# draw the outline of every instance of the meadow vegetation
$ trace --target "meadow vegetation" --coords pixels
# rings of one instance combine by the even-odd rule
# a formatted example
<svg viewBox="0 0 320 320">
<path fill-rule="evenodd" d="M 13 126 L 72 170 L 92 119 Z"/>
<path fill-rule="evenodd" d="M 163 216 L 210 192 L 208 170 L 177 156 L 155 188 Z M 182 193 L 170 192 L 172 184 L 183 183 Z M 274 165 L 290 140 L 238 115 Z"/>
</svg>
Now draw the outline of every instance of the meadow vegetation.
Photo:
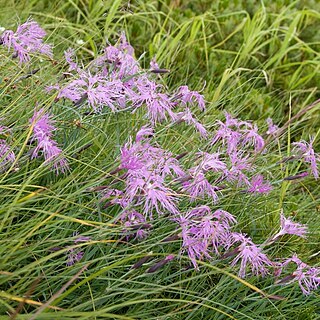
<svg viewBox="0 0 320 320">
<path fill-rule="evenodd" d="M 71 0 L 0 0 L 0 67 L 0 213 L 0 319 L 298 319 L 320 319 L 320 249 L 320 191 L 318 175 L 320 146 L 320 5 L 318 1 L 237 1 L 177 0 L 173 1 Z M 46 37 L 36 28 L 39 38 L 21 51 L 8 44 L 18 37 L 7 32 L 26 22 L 46 30 Z M 252 259 L 240 255 L 249 248 L 255 253 Z M 204 183 L 198 189 L 194 187 L 200 174 Z"/>
</svg>

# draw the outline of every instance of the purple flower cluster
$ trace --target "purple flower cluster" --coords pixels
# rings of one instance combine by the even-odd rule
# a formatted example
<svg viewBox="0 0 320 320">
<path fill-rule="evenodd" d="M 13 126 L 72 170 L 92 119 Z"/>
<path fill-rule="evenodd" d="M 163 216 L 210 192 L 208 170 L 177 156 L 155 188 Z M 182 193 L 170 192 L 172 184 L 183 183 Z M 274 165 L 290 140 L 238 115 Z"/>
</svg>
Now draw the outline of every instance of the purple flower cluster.
<svg viewBox="0 0 320 320">
<path fill-rule="evenodd" d="M 285 235 L 293 235 L 306 239 L 307 227 L 280 214 L 280 230 L 262 244 L 257 244 L 247 235 L 234 230 L 238 225 L 236 217 L 221 208 L 216 207 L 222 195 L 228 195 L 228 190 L 241 189 L 239 194 L 264 195 L 272 191 L 272 185 L 255 169 L 255 159 L 268 148 L 255 123 L 237 119 L 225 112 L 225 121 L 216 121 L 213 134 L 200 122 L 195 114 L 207 111 L 203 95 L 184 84 L 171 93 L 158 81 L 157 73 L 167 73 L 152 59 L 149 70 L 143 70 L 135 56 L 133 48 L 122 33 L 117 45 L 108 45 L 100 55 L 85 67 L 78 62 L 74 51 L 70 49 L 64 53 L 69 68 L 64 74 L 66 81 L 48 87 L 46 91 L 57 90 L 57 99 L 69 99 L 75 108 L 88 107 L 91 113 L 99 113 L 106 109 L 114 112 L 143 109 L 148 123 L 137 132 L 135 140 L 131 138 L 120 148 L 119 166 L 108 175 L 113 179 L 107 186 L 97 187 L 104 201 L 109 201 L 105 207 L 118 206 L 122 212 L 114 219 L 121 227 L 121 235 L 128 241 L 133 239 L 141 241 L 149 235 L 155 216 L 161 216 L 176 224 L 178 230 L 175 236 L 181 241 L 180 256 L 186 254 L 195 269 L 199 269 L 199 261 L 216 259 L 223 260 L 232 258 L 230 266 L 238 269 L 238 274 L 242 279 L 248 275 L 265 276 L 274 268 L 276 277 L 281 275 L 294 263 L 297 269 L 277 282 L 283 284 L 297 281 L 304 294 L 308 294 L 320 285 L 320 269 L 307 265 L 295 255 L 281 263 L 272 262 L 263 250 Z M 32 132 L 32 142 L 36 142 L 36 146 L 32 151 L 31 159 L 44 155 L 45 162 L 57 173 L 67 173 L 69 165 L 53 136 L 56 129 L 51 115 L 40 108 L 29 121 Z M 188 166 L 181 161 L 182 156 L 175 156 L 157 143 L 155 131 L 158 123 L 167 121 L 175 125 L 182 122 L 195 128 L 207 143 L 205 149 L 186 153 L 193 166 Z M 18 27 L 16 32 L 9 30 L 3 33 L 0 43 L 13 50 L 21 63 L 29 61 L 31 53 L 39 53 L 52 57 L 52 46 L 42 43 L 46 32 L 31 19 Z M 290 159 L 299 160 L 308 165 L 315 179 L 319 178 L 318 168 L 319 156 L 314 150 L 312 138 L 309 143 L 303 140 L 293 143 L 293 155 Z M 5 170 L 16 161 L 12 150 L 4 139 L 0 139 L 0 172 Z M 84 253 L 78 248 L 69 247 L 66 265 L 70 266 L 82 259 Z M 174 259 L 175 255 L 169 254 L 146 271 L 152 273 Z M 269 118 L 266 135 L 277 137 L 278 128 Z M 308 173 L 304 172 L 286 179 L 291 180 L 305 177 Z M 77 237 L 73 244 L 90 240 L 90 237 Z M 187 201 L 191 208 L 186 212 L 181 209 Z M 0 127 L 0 135 L 5 131 L 6 127 Z"/>
<path fill-rule="evenodd" d="M 56 129 L 53 125 L 53 121 L 50 117 L 50 115 L 46 114 L 43 109 L 38 110 L 40 111 L 35 111 L 33 116 L 30 121 L 33 131 L 32 139 L 36 141 L 37 145 L 33 151 L 31 158 L 35 158 L 39 157 L 39 154 L 42 153 L 45 159 L 45 162 L 51 164 L 53 168 L 57 173 L 61 172 L 65 172 L 68 168 L 68 163 L 66 159 L 61 156 L 62 150 L 57 146 L 57 142 L 52 139 L 53 133 Z"/>
<path fill-rule="evenodd" d="M 31 18 L 24 23 L 18 26 L 16 32 L 9 30 L 4 31 L 0 39 L 0 42 L 4 45 L 10 50 L 12 48 L 14 52 L 14 56 L 19 58 L 20 63 L 24 63 L 30 61 L 30 53 L 39 53 L 47 56 L 52 58 L 52 49 L 51 45 L 43 43 L 43 39 L 47 33 L 35 22 Z"/>
<path fill-rule="evenodd" d="M 64 98 L 71 100 L 75 106 L 86 105 L 95 112 L 100 112 L 106 107 L 115 112 L 130 108 L 133 112 L 140 108 L 145 107 L 147 116 L 153 126 L 157 123 L 168 120 L 175 122 L 185 122 L 193 126 L 199 131 L 202 136 L 207 137 L 206 130 L 202 124 L 196 120 L 189 107 L 196 105 L 201 111 L 205 110 L 205 103 L 204 98 L 199 92 L 189 90 L 188 86 L 181 86 L 172 94 L 167 94 L 165 88 L 154 80 L 154 76 L 142 69 L 139 63 L 134 56 L 134 50 L 128 43 L 123 33 L 116 46 L 109 45 L 105 48 L 103 54 L 92 61 L 88 67 L 84 68 L 74 61 L 75 56 L 74 52 L 71 48 L 65 52 L 65 56 L 66 60 L 69 65 L 68 75 L 72 76 L 72 80 L 65 84 L 56 84 L 48 87 L 47 91 L 58 90 L 57 99 Z M 150 67 L 159 67 L 153 60 Z"/>
</svg>

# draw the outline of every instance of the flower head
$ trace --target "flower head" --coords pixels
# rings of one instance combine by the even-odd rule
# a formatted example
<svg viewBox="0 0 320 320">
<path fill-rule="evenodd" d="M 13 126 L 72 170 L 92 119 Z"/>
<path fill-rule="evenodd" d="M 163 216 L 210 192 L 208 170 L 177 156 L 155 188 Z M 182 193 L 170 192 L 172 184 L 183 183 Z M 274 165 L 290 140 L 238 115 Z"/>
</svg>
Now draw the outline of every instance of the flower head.
<svg viewBox="0 0 320 320">
<path fill-rule="evenodd" d="M 238 254 L 234 259 L 231 264 L 231 266 L 235 266 L 240 260 L 240 269 L 238 275 L 242 278 L 246 277 L 247 267 L 251 268 L 251 272 L 256 275 L 260 275 L 264 276 L 268 274 L 268 270 L 267 267 L 272 266 L 272 263 L 267 256 L 263 253 L 261 248 L 253 243 L 249 237 L 243 237 L 243 239 L 237 239 L 243 241 L 237 249 Z"/>
<path fill-rule="evenodd" d="M 307 226 L 293 221 L 289 218 L 286 218 L 283 213 L 284 212 L 281 212 L 280 217 L 280 231 L 273 236 L 267 243 L 271 243 L 277 240 L 282 236 L 286 234 L 300 236 L 298 237 L 306 238 L 307 231 Z"/>
<path fill-rule="evenodd" d="M 262 175 L 257 175 L 252 178 L 250 183 L 250 187 L 248 190 L 248 192 L 253 193 L 269 193 L 272 189 L 272 187 L 269 181 L 265 181 L 264 183 L 264 179 Z"/>
<path fill-rule="evenodd" d="M 317 289 L 320 285 L 320 268 L 312 267 L 302 261 L 298 258 L 295 253 L 292 257 L 279 264 L 280 269 L 279 274 L 283 273 L 283 269 L 287 267 L 290 263 L 294 263 L 297 267 L 295 271 L 288 277 L 287 277 L 277 282 L 283 284 L 291 283 L 297 281 L 302 291 L 305 295 L 309 295 L 312 291 Z"/>
<path fill-rule="evenodd" d="M 48 114 L 45 113 L 43 109 L 39 110 L 40 111 L 35 111 L 33 116 L 30 120 L 30 124 L 33 125 L 33 139 L 37 141 L 37 145 L 33 152 L 31 157 L 34 158 L 38 157 L 40 152 L 42 152 L 47 163 L 51 163 L 53 168 L 57 173 L 64 172 L 68 169 L 68 165 L 67 160 L 63 157 L 61 157 L 62 150 L 57 146 L 57 142 L 52 139 L 53 133 L 56 129 L 53 124 L 53 121 Z"/>
<path fill-rule="evenodd" d="M 4 172 L 6 170 L 10 164 L 14 163 L 14 162 L 16 158 L 14 153 L 11 149 L 10 147 L 5 140 L 1 139 L 0 140 L 0 172 Z"/>
<path fill-rule="evenodd" d="M 51 45 L 45 44 L 43 43 L 43 39 L 46 33 L 36 22 L 29 18 L 26 22 L 18 26 L 16 32 L 9 30 L 4 31 L 1 38 L 3 44 L 9 49 L 12 47 L 16 55 L 18 56 L 20 63 L 28 62 L 30 59 L 30 53 L 34 53 L 36 52 L 52 57 L 52 50 Z"/>
<path fill-rule="evenodd" d="M 294 147 L 294 150 L 298 151 L 298 152 L 300 156 L 305 162 L 310 164 L 311 171 L 315 179 L 319 179 L 319 174 L 317 166 L 317 162 L 319 162 L 320 160 L 320 156 L 316 153 L 315 152 L 313 148 L 313 144 L 314 140 L 310 139 L 310 143 L 307 142 L 303 140 L 299 141 L 300 142 L 293 143 Z"/>
</svg>

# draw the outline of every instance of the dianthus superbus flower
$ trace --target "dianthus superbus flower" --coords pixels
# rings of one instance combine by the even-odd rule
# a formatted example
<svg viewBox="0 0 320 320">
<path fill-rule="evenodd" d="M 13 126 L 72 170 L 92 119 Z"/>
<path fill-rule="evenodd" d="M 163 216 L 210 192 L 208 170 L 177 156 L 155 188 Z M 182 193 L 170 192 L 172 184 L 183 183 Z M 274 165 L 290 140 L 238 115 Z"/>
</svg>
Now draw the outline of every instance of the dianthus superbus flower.
<svg viewBox="0 0 320 320">
<path fill-rule="evenodd" d="M 283 213 L 284 212 L 281 212 L 280 219 L 280 223 L 281 227 L 280 231 L 273 236 L 267 243 L 271 243 L 277 240 L 282 236 L 286 234 L 300 236 L 298 237 L 306 238 L 307 232 L 308 230 L 306 225 L 303 225 L 297 222 L 292 221 L 290 218 L 286 218 Z"/>
<path fill-rule="evenodd" d="M 240 278 L 244 278 L 247 272 L 247 268 L 251 269 L 251 271 L 254 275 L 258 275 L 265 276 L 269 273 L 268 267 L 272 266 L 272 263 L 267 256 L 263 253 L 261 248 L 252 242 L 250 238 L 245 236 L 238 239 L 242 242 L 237 248 L 238 253 L 232 262 L 230 266 L 235 266 L 240 260 L 240 269 L 238 274 Z"/>
<path fill-rule="evenodd" d="M 0 140 L 0 172 L 4 172 L 7 169 L 10 164 L 14 163 L 15 159 L 16 159 L 15 156 L 14 152 L 12 151 L 10 147 L 5 140 L 1 139 Z"/>
<path fill-rule="evenodd" d="M 250 182 L 250 186 L 248 190 L 248 192 L 253 193 L 259 193 L 263 194 L 268 193 L 272 190 L 272 187 L 269 181 L 264 181 L 264 179 L 262 175 L 257 175 L 253 177 L 252 178 Z"/>
<path fill-rule="evenodd" d="M 294 263 L 297 267 L 295 271 L 293 271 L 291 275 L 284 278 L 276 282 L 280 284 L 284 284 L 291 283 L 297 281 L 302 291 L 305 295 L 309 295 L 312 291 L 317 289 L 320 285 L 320 268 L 310 266 L 299 259 L 295 253 L 292 257 L 279 264 L 280 270 L 279 268 L 278 275 L 280 275 L 283 271 L 283 269 L 287 267 L 290 263 Z"/>
<path fill-rule="evenodd" d="M 311 138 L 309 143 L 303 140 L 299 141 L 300 142 L 293 143 L 294 149 L 296 151 L 300 154 L 299 155 L 305 162 L 310 164 L 311 171 L 315 179 L 319 179 L 319 174 L 317 166 L 317 162 L 319 162 L 320 158 L 319 154 L 315 153 L 315 152 L 313 148 L 313 142 L 314 142 Z"/>
<path fill-rule="evenodd" d="M 51 45 L 45 44 L 43 43 L 43 39 L 46 33 L 36 22 L 29 18 L 26 22 L 18 26 L 16 32 L 9 30 L 4 31 L 1 38 L 2 43 L 9 49 L 12 48 L 19 59 L 20 63 L 28 62 L 30 59 L 30 53 L 34 53 L 36 52 L 52 57 L 52 50 Z"/>
<path fill-rule="evenodd" d="M 51 164 L 53 169 L 58 173 L 60 172 L 64 172 L 68 169 L 68 165 L 67 160 L 63 157 L 61 157 L 62 151 L 57 145 L 57 142 L 52 139 L 53 133 L 56 129 L 53 124 L 53 121 L 50 117 L 50 115 L 46 114 L 43 109 L 39 110 L 40 111 L 35 111 L 33 116 L 30 120 L 30 123 L 33 127 L 33 132 L 32 136 L 33 140 L 36 140 L 37 144 L 36 148 L 33 151 L 31 158 L 37 158 L 41 152 L 42 153 L 47 163 Z"/>
</svg>

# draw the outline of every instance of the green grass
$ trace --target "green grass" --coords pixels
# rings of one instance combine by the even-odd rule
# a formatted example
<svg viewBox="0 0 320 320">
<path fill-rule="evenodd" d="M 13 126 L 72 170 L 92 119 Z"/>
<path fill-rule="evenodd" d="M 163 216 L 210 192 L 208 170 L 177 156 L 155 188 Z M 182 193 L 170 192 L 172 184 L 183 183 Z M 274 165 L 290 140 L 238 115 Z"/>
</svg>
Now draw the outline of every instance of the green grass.
<svg viewBox="0 0 320 320">
<path fill-rule="evenodd" d="M 308 224 L 310 232 L 307 241 L 288 236 L 267 252 L 271 257 L 289 256 L 295 251 L 309 264 L 319 266 L 320 246 L 320 184 L 311 177 L 297 182 L 282 182 L 283 177 L 295 174 L 296 169 L 292 164 L 286 172 L 278 162 L 289 151 L 288 142 L 316 136 L 315 150 L 320 151 L 320 122 L 319 103 L 299 117 L 294 117 L 319 98 L 320 68 L 320 4 L 316 1 L 182 1 L 95 1 L 91 0 L 39 1 L 0 1 L 0 25 L 13 30 L 18 20 L 25 21 L 31 14 L 49 34 L 49 41 L 55 44 L 55 62 L 33 60 L 32 68 L 40 67 L 40 71 L 31 78 L 15 82 L 30 69 L 12 61 L 5 50 L 0 49 L 0 116 L 3 124 L 12 127 L 9 139 L 19 155 L 17 163 L 10 172 L 0 174 L 0 320 L 9 318 L 24 319 L 253 319 L 320 319 L 319 291 L 304 297 L 297 285 L 279 286 L 274 284 L 274 277 L 239 279 L 236 271 L 220 260 L 202 263 L 199 271 L 187 268 L 187 257 L 179 257 L 155 274 L 146 274 L 147 268 L 168 254 L 178 254 L 181 242 L 163 243 L 163 239 L 175 233 L 175 225 L 163 217 L 156 218 L 151 235 L 142 242 L 123 243 L 118 241 L 122 229 L 113 224 L 119 212 L 113 208 L 103 209 L 97 194 L 89 191 L 93 186 L 109 184 L 106 174 L 117 167 L 120 146 L 145 122 L 140 114 L 121 113 L 90 117 L 82 116 L 67 103 L 58 102 L 51 106 L 55 96 L 44 93 L 44 87 L 57 81 L 62 64 L 63 50 L 71 46 L 76 48 L 78 56 L 88 62 L 100 52 L 107 40 L 113 44 L 123 29 L 145 67 L 154 55 L 160 66 L 171 70 L 170 74 L 161 76 L 162 83 L 172 90 L 185 83 L 195 90 L 202 89 L 207 101 L 207 111 L 197 117 L 213 131 L 214 121 L 222 118 L 225 110 L 240 118 L 253 120 L 265 131 L 265 120 L 270 116 L 281 126 L 293 119 L 278 141 L 269 141 L 270 152 L 257 159 L 256 165 L 273 183 L 274 189 L 268 197 L 254 197 L 235 190 L 224 194 L 218 206 L 233 213 L 240 222 L 237 228 L 251 236 L 259 244 L 277 230 L 280 208 L 300 222 Z M 59 129 L 56 135 L 70 162 L 71 172 L 57 177 L 38 161 L 30 161 L 28 155 L 30 130 L 27 123 L 37 104 L 53 112 Z M 157 127 L 157 141 L 176 155 L 188 150 L 191 154 L 182 161 L 192 163 L 192 154 L 206 145 L 188 126 L 170 126 L 165 124 Z M 80 262 L 71 267 L 66 267 L 66 254 L 69 247 L 82 248 L 86 254 Z M 153 258 L 139 270 L 131 269 L 132 265 L 148 253 Z M 74 231 L 91 237 L 91 241 L 74 245 Z M 273 300 L 270 295 L 283 296 L 284 300 Z M 182 209 L 186 211 L 190 202 L 186 199 Z M 51 251 L 55 247 L 62 247 L 61 251 Z M 77 126 L 75 120 L 81 120 L 81 126 Z M 93 145 L 81 152 L 88 143 Z M 76 44 L 83 39 L 84 45 Z"/>
</svg>

